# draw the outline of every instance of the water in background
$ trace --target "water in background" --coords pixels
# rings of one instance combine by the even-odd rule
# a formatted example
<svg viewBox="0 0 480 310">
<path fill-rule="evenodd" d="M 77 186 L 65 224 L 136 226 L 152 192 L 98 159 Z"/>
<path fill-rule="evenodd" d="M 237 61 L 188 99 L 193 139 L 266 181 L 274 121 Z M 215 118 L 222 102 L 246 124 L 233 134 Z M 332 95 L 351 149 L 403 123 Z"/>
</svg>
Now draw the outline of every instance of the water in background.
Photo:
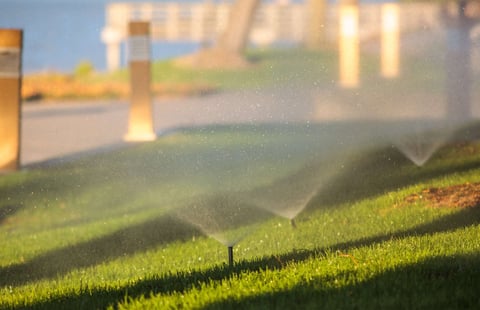
<svg viewBox="0 0 480 310">
<path fill-rule="evenodd" d="M 101 31 L 105 24 L 105 6 L 108 0 L 88 0 L 84 1 L 64 0 L 0 0 L 0 28 L 20 28 L 24 30 L 23 73 L 29 73 L 48 70 L 66 72 L 71 72 L 80 61 L 89 60 L 98 70 L 105 70 L 106 66 L 105 47 L 100 38 Z M 152 54 L 154 59 L 164 59 L 194 51 L 198 45 L 194 43 L 175 43 L 157 42 L 152 45 Z"/>
</svg>

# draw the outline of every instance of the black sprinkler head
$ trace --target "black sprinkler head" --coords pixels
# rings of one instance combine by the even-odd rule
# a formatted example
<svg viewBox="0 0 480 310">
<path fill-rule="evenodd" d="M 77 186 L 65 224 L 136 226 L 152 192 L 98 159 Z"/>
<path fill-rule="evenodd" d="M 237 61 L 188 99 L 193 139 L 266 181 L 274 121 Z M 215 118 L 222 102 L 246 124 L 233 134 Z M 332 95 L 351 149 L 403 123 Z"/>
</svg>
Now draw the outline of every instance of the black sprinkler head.
<svg viewBox="0 0 480 310">
<path fill-rule="evenodd" d="M 232 267 L 233 267 L 233 246 L 228 246 L 228 254 L 229 266 Z"/>
</svg>

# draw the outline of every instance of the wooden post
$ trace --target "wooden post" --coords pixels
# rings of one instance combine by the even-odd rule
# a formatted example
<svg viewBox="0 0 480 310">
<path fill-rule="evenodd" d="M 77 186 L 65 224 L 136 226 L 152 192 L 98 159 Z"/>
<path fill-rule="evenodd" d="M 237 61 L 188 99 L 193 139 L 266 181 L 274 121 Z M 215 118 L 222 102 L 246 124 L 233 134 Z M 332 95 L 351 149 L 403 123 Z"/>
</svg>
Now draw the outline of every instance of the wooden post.
<svg viewBox="0 0 480 310">
<path fill-rule="evenodd" d="M 381 31 L 381 75 L 386 78 L 396 78 L 399 74 L 399 20 L 398 3 L 386 3 L 381 6 L 381 21 L 382 26 Z"/>
<path fill-rule="evenodd" d="M 326 29 L 326 20 L 327 0 L 307 0 L 306 4 L 307 10 L 307 18 L 306 25 L 307 23 L 305 42 L 307 48 L 311 50 L 318 50 L 322 48 L 325 43 Z"/>
<path fill-rule="evenodd" d="M 18 169 L 20 165 L 20 129 L 21 107 L 21 84 L 22 80 L 21 67 L 21 57 L 22 51 L 23 31 L 18 29 L 0 29 L 0 171 L 13 171 Z"/>
<path fill-rule="evenodd" d="M 156 136 L 153 129 L 153 121 L 151 97 L 150 41 L 150 22 L 129 22 L 129 37 L 128 41 L 129 53 L 130 82 L 131 102 L 128 132 L 124 139 L 128 141 L 148 141 L 155 140 Z"/>
<path fill-rule="evenodd" d="M 358 25 L 359 21 L 358 4 L 356 0 L 342 0 L 340 3 L 339 16 L 340 20 L 339 57 L 339 82 L 342 87 L 351 88 L 359 87 L 359 44 Z"/>
</svg>

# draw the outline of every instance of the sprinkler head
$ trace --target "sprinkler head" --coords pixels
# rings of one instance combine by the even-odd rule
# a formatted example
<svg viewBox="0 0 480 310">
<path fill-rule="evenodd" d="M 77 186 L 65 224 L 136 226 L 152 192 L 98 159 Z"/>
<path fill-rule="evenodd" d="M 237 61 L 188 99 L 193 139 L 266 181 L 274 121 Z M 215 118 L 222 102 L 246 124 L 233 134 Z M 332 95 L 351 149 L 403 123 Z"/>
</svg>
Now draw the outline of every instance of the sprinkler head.
<svg viewBox="0 0 480 310">
<path fill-rule="evenodd" d="M 228 254 L 229 266 L 232 267 L 233 267 L 233 246 L 228 246 Z"/>
<path fill-rule="evenodd" d="M 293 228 L 297 228 L 295 220 L 292 218 L 291 220 L 290 218 L 290 223 Z"/>
</svg>

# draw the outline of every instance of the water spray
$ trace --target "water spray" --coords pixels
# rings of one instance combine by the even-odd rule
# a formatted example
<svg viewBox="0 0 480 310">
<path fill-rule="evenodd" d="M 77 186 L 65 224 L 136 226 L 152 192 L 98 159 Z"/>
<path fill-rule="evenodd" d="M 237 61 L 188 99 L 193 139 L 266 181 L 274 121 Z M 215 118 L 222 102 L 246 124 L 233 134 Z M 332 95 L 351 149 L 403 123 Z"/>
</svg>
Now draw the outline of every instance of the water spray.
<svg viewBox="0 0 480 310">
<path fill-rule="evenodd" d="M 233 267 L 233 246 L 228 246 L 228 256 L 229 266 L 232 267 Z"/>
</svg>

